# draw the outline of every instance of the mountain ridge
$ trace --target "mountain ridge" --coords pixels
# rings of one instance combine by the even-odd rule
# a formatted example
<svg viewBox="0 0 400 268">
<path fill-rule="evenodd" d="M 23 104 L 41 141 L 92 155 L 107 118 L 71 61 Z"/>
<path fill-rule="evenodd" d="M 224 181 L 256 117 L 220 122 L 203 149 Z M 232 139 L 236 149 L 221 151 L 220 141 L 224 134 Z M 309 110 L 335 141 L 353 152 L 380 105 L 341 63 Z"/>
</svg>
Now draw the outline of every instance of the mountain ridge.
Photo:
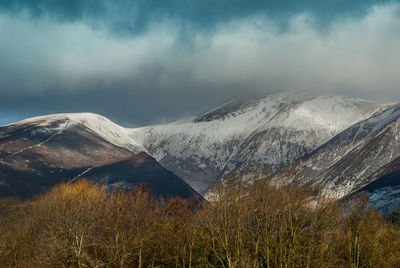
<svg viewBox="0 0 400 268">
<path fill-rule="evenodd" d="M 25 120 L 12 124 L 0 128 L 0 196 L 18 196 L 25 198 L 40 193 L 44 190 L 62 181 L 78 179 L 90 174 L 91 170 L 101 166 L 110 169 L 116 163 L 129 159 L 133 164 L 136 160 L 138 165 L 134 164 L 126 168 L 133 174 L 144 165 L 153 163 L 152 169 L 146 169 L 140 178 L 119 174 L 114 170 L 113 180 L 130 183 L 132 187 L 149 181 L 155 193 L 165 196 L 180 196 L 184 198 L 193 195 L 200 197 L 195 191 L 177 176 L 160 165 L 155 165 L 156 160 L 149 156 L 144 158 L 145 152 L 137 152 L 139 147 L 130 144 L 124 148 L 126 139 L 123 135 L 115 130 L 124 130 L 107 119 L 93 114 L 59 114 Z M 100 174 L 95 174 L 93 180 L 106 183 L 108 179 Z M 179 191 L 170 188 L 163 190 L 163 186 L 168 185 L 172 180 Z M 122 137 L 122 141 L 114 142 L 117 137 Z M 104 138 L 110 136 L 110 141 Z M 95 120 L 86 122 L 91 119 Z"/>
<path fill-rule="evenodd" d="M 270 170 L 277 181 L 285 176 L 286 183 L 297 183 L 314 187 L 326 187 L 327 193 L 338 198 L 356 191 L 376 180 L 400 169 L 400 165 L 395 164 L 392 158 L 398 157 L 397 150 L 387 151 L 388 146 L 397 146 L 397 121 L 400 115 L 400 104 L 379 104 L 355 98 L 310 94 L 279 94 L 260 97 L 250 97 L 232 99 L 200 115 L 164 124 L 135 128 L 124 128 L 99 115 L 89 113 L 59 114 L 28 119 L 5 126 L 10 130 L 16 130 L 25 124 L 30 124 L 33 131 L 45 133 L 50 141 L 79 126 L 90 134 L 115 146 L 130 153 L 146 152 L 164 167 L 177 175 L 201 194 L 205 195 L 212 185 L 234 170 L 250 173 L 257 168 Z M 8 146 L 0 144 L 0 160 L 22 149 L 14 146 L 15 152 L 3 151 Z M 94 174 L 95 166 L 87 170 L 87 166 L 80 171 L 85 175 Z M 7 138 L 7 132 L 0 126 L 0 141 Z M 109 160 L 111 165 L 118 160 L 123 161 L 124 156 L 120 155 L 118 159 Z M 377 161 L 374 153 L 383 159 Z M 364 170 L 363 166 L 373 166 Z"/>
<path fill-rule="evenodd" d="M 346 128 L 390 106 L 376 104 L 362 100 L 345 97 L 322 96 L 311 94 L 285 94 L 247 100 L 231 100 L 199 116 L 166 124 L 146 127 L 132 130 L 132 137 L 145 147 L 147 151 L 165 166 L 186 180 L 197 190 L 204 193 L 214 183 L 207 178 L 214 177 L 222 177 L 237 168 L 248 166 L 253 169 L 260 163 L 275 171 L 283 166 L 287 166 L 315 149 Z M 207 182 L 202 184 L 197 182 Z"/>
</svg>

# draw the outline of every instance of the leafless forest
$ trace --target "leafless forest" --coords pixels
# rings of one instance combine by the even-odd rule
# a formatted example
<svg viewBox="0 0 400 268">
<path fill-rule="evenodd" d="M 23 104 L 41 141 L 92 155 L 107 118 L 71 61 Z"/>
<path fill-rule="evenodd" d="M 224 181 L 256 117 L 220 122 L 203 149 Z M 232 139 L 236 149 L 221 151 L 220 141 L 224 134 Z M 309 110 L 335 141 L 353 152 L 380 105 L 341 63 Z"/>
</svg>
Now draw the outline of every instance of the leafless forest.
<svg viewBox="0 0 400 268">
<path fill-rule="evenodd" d="M 396 211 L 391 217 L 384 217 L 366 206 L 362 197 L 350 201 L 332 201 L 313 196 L 309 191 L 293 187 L 274 187 L 267 178 L 248 186 L 233 181 L 226 186 L 218 185 L 212 201 L 184 200 L 177 199 L 163 200 L 153 197 L 147 189 L 140 187 L 130 192 L 115 191 L 109 192 L 103 187 L 84 180 L 58 185 L 44 194 L 28 201 L 22 201 L 11 198 L 1 200 L 0 213 L 0 267 L 7 267 L 400 267 L 400 233 Z"/>
</svg>

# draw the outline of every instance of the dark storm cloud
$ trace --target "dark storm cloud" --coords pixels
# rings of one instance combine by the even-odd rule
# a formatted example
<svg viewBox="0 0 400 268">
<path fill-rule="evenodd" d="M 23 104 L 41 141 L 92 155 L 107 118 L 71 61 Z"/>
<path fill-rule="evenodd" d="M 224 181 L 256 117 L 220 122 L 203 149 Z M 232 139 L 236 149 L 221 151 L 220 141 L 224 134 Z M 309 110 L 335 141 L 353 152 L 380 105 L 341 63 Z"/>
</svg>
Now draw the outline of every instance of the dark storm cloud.
<svg viewBox="0 0 400 268">
<path fill-rule="evenodd" d="M 301 13 L 306 13 L 315 17 L 314 26 L 323 27 L 338 18 L 349 16 L 354 18 L 365 15 L 371 6 L 396 2 L 392 0 L 269 0 L 174 0 L 167 1 L 159 0 L 62 0 L 43 0 L 39 1 L 25 0 L 1 0 L 0 7 L 3 11 L 14 13 L 23 11 L 28 13 L 30 17 L 37 18 L 48 17 L 61 22 L 85 21 L 95 27 L 104 25 L 115 34 L 131 35 L 145 32 L 151 24 L 166 20 L 172 20 L 176 22 L 182 31 L 189 35 L 194 30 L 212 30 L 219 24 L 256 16 L 275 20 L 284 30 L 290 18 Z"/>
<path fill-rule="evenodd" d="M 96 112 L 125 125 L 142 125 L 162 122 L 199 113 L 234 96 L 254 92 L 302 91 L 307 90 L 368 98 L 380 101 L 400 101 L 400 49 L 400 5 L 394 1 L 332 1 L 328 0 L 280 1 L 241 1 L 237 0 L 163 1 L 142 0 L 134 1 L 78 0 L 60 1 L 1 0 L 0 5 L 0 124 L 35 115 L 63 112 Z"/>
<path fill-rule="evenodd" d="M 202 84 L 196 85 L 192 82 L 190 94 L 181 94 L 180 89 L 176 92 L 172 89 L 168 91 L 149 90 L 148 85 L 142 87 L 135 84 L 135 89 L 127 90 L 127 83 L 121 84 L 114 84 L 111 90 L 109 87 L 73 92 L 54 90 L 47 90 L 39 94 L 35 92 L 13 93 L 9 92 L 1 95 L 0 125 L 12 122 L 35 115 L 44 115 L 56 113 L 81 112 L 92 112 L 107 116 L 110 119 L 124 126 L 128 127 L 143 126 L 150 123 L 155 124 L 170 121 L 177 118 L 188 117 L 204 112 L 204 110 L 222 102 L 226 101 L 227 95 L 223 96 L 214 92 L 217 88 Z M 205 93 L 203 88 L 211 88 Z M 233 93 L 225 90 L 224 94 Z M 220 92 L 224 91 L 221 87 Z"/>
</svg>

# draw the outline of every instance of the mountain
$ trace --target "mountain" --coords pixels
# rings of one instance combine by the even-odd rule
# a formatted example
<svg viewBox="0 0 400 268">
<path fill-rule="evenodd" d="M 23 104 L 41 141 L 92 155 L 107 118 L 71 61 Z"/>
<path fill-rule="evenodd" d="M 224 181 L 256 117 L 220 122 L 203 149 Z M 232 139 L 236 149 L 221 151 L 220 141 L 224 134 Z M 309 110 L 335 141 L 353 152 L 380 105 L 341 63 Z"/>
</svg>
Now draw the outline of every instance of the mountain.
<svg viewBox="0 0 400 268">
<path fill-rule="evenodd" d="M 381 105 L 353 98 L 333 96 L 323 96 L 312 94 L 279 94 L 262 97 L 245 98 L 233 99 L 199 116 L 170 123 L 130 130 L 128 135 L 139 144 L 143 146 L 149 154 L 156 158 L 163 166 L 172 171 L 191 185 L 194 189 L 203 194 L 219 179 L 236 169 L 243 171 L 251 170 L 256 168 L 267 169 L 275 172 L 292 164 L 331 139 L 345 129 L 386 109 L 389 105 Z"/>
<path fill-rule="evenodd" d="M 234 98 L 203 114 L 169 123 L 138 128 L 124 128 L 99 115 L 91 114 L 59 114 L 28 119 L 0 128 L 0 195 L 31 195 L 62 180 L 84 177 L 97 181 L 107 183 L 109 187 L 133 187 L 144 182 L 158 195 L 177 195 L 183 197 L 207 193 L 211 186 L 235 170 L 255 175 L 259 169 L 271 172 L 278 183 L 294 183 L 320 189 L 332 197 L 339 198 L 360 192 L 367 193 L 373 205 L 384 210 L 392 209 L 400 198 L 400 151 L 399 143 L 400 104 L 379 104 L 347 97 L 309 94 L 279 94 L 260 97 Z"/>
<path fill-rule="evenodd" d="M 30 197 L 64 180 L 73 180 L 86 175 L 91 179 L 114 185 L 135 186 L 141 183 L 147 184 L 155 193 L 165 196 L 180 196 L 185 198 L 194 195 L 199 196 L 190 186 L 174 174 L 164 168 L 153 158 L 141 151 L 145 150 L 127 135 L 127 130 L 98 115 L 87 114 L 61 114 L 32 118 L 9 125 L 0 128 L 0 196 L 11 196 Z"/>
<path fill-rule="evenodd" d="M 365 192 L 369 194 L 372 202 L 376 207 L 383 208 L 388 206 L 395 198 L 399 198 L 400 176 L 400 103 L 363 121 L 358 123 L 343 131 L 308 155 L 305 159 L 291 168 L 290 172 L 284 172 L 276 176 L 277 180 L 288 180 L 300 184 L 320 188 L 333 197 L 339 198 L 355 192 Z"/>
</svg>

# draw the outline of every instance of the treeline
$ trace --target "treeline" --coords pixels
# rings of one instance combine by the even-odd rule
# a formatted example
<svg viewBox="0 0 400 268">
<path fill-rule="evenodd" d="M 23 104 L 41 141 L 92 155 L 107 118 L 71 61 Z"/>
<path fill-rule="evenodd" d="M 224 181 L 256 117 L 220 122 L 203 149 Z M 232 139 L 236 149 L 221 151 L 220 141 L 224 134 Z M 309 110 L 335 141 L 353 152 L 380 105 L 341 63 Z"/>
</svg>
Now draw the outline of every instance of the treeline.
<svg viewBox="0 0 400 268">
<path fill-rule="evenodd" d="M 0 267 L 7 267 L 292 267 L 400 267 L 400 231 L 395 219 L 387 220 L 378 213 L 366 207 L 364 199 L 351 200 L 351 203 L 330 201 L 323 198 L 314 198 L 308 191 L 294 187 L 275 187 L 266 178 L 246 187 L 235 181 L 217 187 L 211 202 L 200 202 L 196 200 L 162 200 L 155 198 L 144 188 L 140 187 L 130 192 L 107 192 L 105 188 L 84 180 L 78 182 L 61 184 L 45 194 L 30 201 L 20 202 L 14 199 L 3 199 L 0 203 Z"/>
</svg>

